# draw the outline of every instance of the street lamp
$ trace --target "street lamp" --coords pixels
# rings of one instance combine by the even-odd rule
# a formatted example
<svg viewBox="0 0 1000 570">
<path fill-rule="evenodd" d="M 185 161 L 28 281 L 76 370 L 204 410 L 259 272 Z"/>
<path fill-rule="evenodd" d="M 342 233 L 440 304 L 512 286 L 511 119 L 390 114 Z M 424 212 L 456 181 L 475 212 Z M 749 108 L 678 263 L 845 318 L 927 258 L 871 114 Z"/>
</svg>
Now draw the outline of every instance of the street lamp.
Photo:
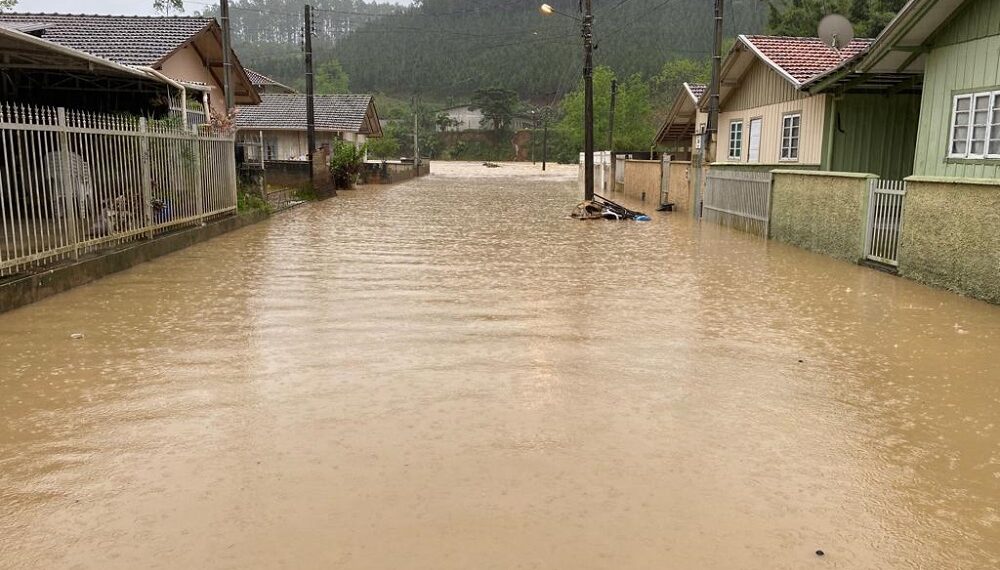
<svg viewBox="0 0 1000 570">
<path fill-rule="evenodd" d="M 584 200 L 592 200 L 594 195 L 593 158 L 594 149 L 593 130 L 593 67 L 592 0 L 583 0 L 583 18 L 579 19 L 555 10 L 550 4 L 542 4 L 539 9 L 543 15 L 559 14 L 581 22 L 584 45 L 584 66 L 583 71 L 585 94 L 584 125 Z"/>
</svg>

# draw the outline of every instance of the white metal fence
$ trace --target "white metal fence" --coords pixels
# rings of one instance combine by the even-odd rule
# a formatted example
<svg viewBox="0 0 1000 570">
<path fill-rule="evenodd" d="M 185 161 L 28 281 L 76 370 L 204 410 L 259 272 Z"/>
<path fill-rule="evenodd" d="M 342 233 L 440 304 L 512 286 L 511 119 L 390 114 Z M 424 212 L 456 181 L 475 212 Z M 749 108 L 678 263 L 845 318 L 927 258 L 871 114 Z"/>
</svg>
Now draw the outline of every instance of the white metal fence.
<svg viewBox="0 0 1000 570">
<path fill-rule="evenodd" d="M 906 189 L 905 181 L 873 179 L 870 183 L 868 215 L 865 248 L 866 258 L 877 262 L 896 267 L 898 263 L 898 251 Z"/>
<path fill-rule="evenodd" d="M 147 238 L 179 226 L 200 224 L 207 219 L 233 213 L 237 207 L 234 141 L 231 135 L 213 131 L 191 132 L 179 125 L 150 122 L 140 118 L 7 103 L 0 103 L 0 276 L 18 273 L 27 269 L 127 242 Z"/>
<path fill-rule="evenodd" d="M 719 224 L 732 227 L 764 237 L 768 236 L 770 212 L 772 176 L 769 172 L 760 172 L 717 168 L 709 171 L 707 175 L 703 203 L 703 218 Z"/>
</svg>

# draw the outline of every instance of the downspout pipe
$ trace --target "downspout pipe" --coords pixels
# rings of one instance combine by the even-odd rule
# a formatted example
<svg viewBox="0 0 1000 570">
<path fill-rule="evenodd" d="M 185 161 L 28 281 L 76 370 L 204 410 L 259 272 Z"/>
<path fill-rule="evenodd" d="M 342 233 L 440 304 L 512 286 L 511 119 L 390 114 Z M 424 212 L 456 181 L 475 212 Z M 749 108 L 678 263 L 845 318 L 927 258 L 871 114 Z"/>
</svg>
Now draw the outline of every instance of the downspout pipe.
<svg viewBox="0 0 1000 570">
<path fill-rule="evenodd" d="M 159 71 L 150 67 L 143 66 L 137 68 L 142 71 L 159 79 L 167 83 L 180 91 L 181 95 L 181 114 L 183 127 L 186 131 L 188 122 L 187 119 L 187 90 L 184 85 L 168 77 Z"/>
</svg>

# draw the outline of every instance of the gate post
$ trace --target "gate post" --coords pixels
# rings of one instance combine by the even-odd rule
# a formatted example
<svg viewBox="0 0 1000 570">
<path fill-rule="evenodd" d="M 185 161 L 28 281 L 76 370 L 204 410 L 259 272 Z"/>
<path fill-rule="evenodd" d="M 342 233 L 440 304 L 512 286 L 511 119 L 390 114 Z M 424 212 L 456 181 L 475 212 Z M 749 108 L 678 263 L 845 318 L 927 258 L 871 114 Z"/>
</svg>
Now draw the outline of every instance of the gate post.
<svg viewBox="0 0 1000 570">
<path fill-rule="evenodd" d="M 145 117 L 139 117 L 140 143 L 140 161 L 141 183 L 143 202 L 144 222 L 147 229 L 146 235 L 148 239 L 152 239 L 154 234 L 152 227 L 153 225 L 152 198 L 152 177 L 150 145 L 147 122 Z"/>
<path fill-rule="evenodd" d="M 59 128 L 59 140 L 60 150 L 59 154 L 60 170 L 60 180 L 63 190 L 64 209 L 69 227 L 69 237 L 72 242 L 74 259 L 79 260 L 79 235 L 77 201 L 79 190 L 73 181 L 70 158 L 68 125 L 67 125 L 65 108 L 59 107 L 57 111 L 57 120 Z"/>
<path fill-rule="evenodd" d="M 195 182 L 195 191 L 197 206 L 197 214 L 201 223 L 204 224 L 204 198 L 203 183 L 201 167 L 201 140 L 199 135 L 195 134 L 192 139 L 191 143 L 193 148 L 193 161 Z"/>
</svg>

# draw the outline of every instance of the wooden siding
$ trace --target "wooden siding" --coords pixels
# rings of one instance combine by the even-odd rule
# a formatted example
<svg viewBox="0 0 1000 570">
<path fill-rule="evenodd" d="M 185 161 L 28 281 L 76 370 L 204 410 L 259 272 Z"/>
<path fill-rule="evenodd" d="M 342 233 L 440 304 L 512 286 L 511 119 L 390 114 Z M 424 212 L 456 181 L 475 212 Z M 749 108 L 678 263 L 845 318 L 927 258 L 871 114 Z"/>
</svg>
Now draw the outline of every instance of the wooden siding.
<svg viewBox="0 0 1000 570">
<path fill-rule="evenodd" d="M 796 90 L 787 80 L 776 72 L 769 66 L 757 59 L 750 67 L 736 88 L 732 92 L 722 104 L 722 109 L 736 111 L 756 108 L 775 103 L 795 101 L 809 96 Z"/>
<path fill-rule="evenodd" d="M 1000 89 L 1000 7 L 995 0 L 973 0 L 947 25 L 936 34 L 936 40 L 927 60 L 915 157 L 914 174 L 927 176 L 965 178 L 1000 178 L 1000 160 L 947 160 L 953 95 L 957 92 Z"/>
<path fill-rule="evenodd" d="M 900 179 L 912 174 L 920 104 L 920 95 L 905 95 L 849 94 L 833 103 L 835 117 L 832 121 L 832 143 L 831 160 L 829 166 L 824 165 L 826 170 L 875 174 L 883 178 Z"/>
<path fill-rule="evenodd" d="M 759 161 L 752 164 L 795 165 L 821 165 L 826 101 L 827 95 L 821 95 L 780 102 L 739 110 L 732 110 L 725 104 L 720 115 L 716 162 L 734 164 L 738 162 L 728 160 L 730 122 L 734 120 L 743 120 L 743 138 L 741 163 L 748 163 L 749 131 L 750 120 L 754 118 L 762 118 L 762 125 Z M 779 161 L 780 151 L 782 120 L 784 115 L 795 112 L 801 112 L 801 120 L 799 157 L 797 161 Z"/>
</svg>

